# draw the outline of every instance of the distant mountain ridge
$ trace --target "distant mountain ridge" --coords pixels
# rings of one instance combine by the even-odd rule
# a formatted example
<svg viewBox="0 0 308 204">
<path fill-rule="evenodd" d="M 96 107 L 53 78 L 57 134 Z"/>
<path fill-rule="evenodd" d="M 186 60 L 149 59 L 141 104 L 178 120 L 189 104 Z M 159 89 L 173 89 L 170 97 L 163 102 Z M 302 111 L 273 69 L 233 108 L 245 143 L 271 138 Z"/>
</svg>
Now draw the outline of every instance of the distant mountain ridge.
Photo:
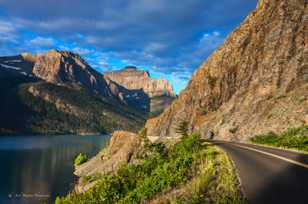
<svg viewBox="0 0 308 204">
<path fill-rule="evenodd" d="M 151 77 L 148 71 L 140 69 L 136 67 L 132 66 L 129 66 L 122 69 L 110 72 L 105 72 L 104 75 L 114 81 L 126 87 L 127 88 L 132 90 L 137 89 L 143 89 L 145 93 L 146 93 L 151 97 L 153 97 L 163 95 L 174 97 L 176 96 L 172 86 L 167 80 L 162 78 L 158 79 L 154 78 Z"/>
<path fill-rule="evenodd" d="M 117 100 L 134 108 L 145 113 L 149 111 L 149 97 L 141 91 L 127 89 L 102 75 L 102 74 L 98 72 L 89 65 L 77 54 L 67 51 L 50 50 L 50 51 L 33 55 L 30 53 L 23 53 L 17 56 L 1 57 L 0 60 L 0 68 L 3 68 L 0 73 L 4 76 L 9 75 L 17 75 L 21 74 L 28 76 L 36 77 L 50 83 L 57 85 L 68 86 L 77 88 L 81 86 L 89 90 L 105 97 L 109 97 L 115 100 Z M 133 96 L 137 95 L 137 97 L 124 98 L 125 95 Z"/>
<path fill-rule="evenodd" d="M 128 66 L 122 69 L 104 73 L 104 76 L 128 89 L 133 90 L 142 90 L 146 94 L 147 94 L 150 100 L 150 112 L 154 113 L 156 111 L 160 112 L 170 105 L 172 101 L 176 98 L 176 95 L 171 84 L 167 80 L 162 78 L 158 79 L 151 77 L 149 72 L 145 70 L 132 66 Z M 127 97 L 131 97 L 129 94 Z"/>
</svg>

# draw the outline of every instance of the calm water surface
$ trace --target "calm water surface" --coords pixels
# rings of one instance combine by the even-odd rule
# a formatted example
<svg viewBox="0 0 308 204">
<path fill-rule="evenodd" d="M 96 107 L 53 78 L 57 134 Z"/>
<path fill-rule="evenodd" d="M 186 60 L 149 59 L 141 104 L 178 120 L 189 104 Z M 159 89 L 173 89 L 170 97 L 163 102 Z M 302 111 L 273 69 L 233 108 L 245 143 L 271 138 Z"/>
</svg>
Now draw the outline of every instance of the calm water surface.
<svg viewBox="0 0 308 204">
<path fill-rule="evenodd" d="M 81 152 L 85 153 L 89 156 L 93 156 L 103 148 L 111 137 L 107 135 L 89 136 L 67 135 L 65 136 L 20 136 L 0 137 L 0 204 L 24 204 L 49 203 L 53 202 L 57 195 L 64 195 L 71 190 L 76 179 L 73 174 L 73 160 L 77 154 Z"/>
</svg>

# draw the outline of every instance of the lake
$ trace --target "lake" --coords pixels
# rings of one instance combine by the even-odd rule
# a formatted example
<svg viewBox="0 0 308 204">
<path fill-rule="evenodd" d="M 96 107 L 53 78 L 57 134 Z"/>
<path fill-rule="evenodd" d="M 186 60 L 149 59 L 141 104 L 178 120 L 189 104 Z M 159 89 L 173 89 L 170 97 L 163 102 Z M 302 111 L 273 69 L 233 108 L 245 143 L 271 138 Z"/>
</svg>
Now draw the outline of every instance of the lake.
<svg viewBox="0 0 308 204">
<path fill-rule="evenodd" d="M 57 195 L 64 196 L 72 189 L 77 178 L 72 174 L 74 169 L 73 162 L 74 158 L 81 152 L 86 153 L 89 157 L 94 155 L 100 151 L 106 144 L 109 140 L 111 136 L 105 135 L 86 136 L 70 135 L 63 136 L 0 136 L 0 203 L 10 204 L 43 203 L 49 203 L 53 202 Z"/>
</svg>

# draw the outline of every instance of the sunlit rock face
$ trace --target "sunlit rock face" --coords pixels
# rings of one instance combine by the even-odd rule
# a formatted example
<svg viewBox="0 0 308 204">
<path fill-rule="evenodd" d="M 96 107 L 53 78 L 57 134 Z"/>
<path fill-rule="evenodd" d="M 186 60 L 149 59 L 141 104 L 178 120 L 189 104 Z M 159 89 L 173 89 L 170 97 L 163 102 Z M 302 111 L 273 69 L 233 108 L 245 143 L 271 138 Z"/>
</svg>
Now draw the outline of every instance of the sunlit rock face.
<svg viewBox="0 0 308 204">
<path fill-rule="evenodd" d="M 115 131 L 112 135 L 109 145 L 105 149 L 105 150 L 100 152 L 94 157 L 85 163 L 77 167 L 74 174 L 80 177 L 78 184 L 75 186 L 75 190 L 80 193 L 85 191 L 94 186 L 97 181 L 93 181 L 83 182 L 82 179 L 83 176 L 94 176 L 98 174 L 104 174 L 112 172 L 116 172 L 123 164 L 134 163 L 138 162 L 138 153 L 142 150 L 144 143 L 142 139 L 139 135 L 130 132 L 122 131 Z"/>
<path fill-rule="evenodd" d="M 171 84 L 167 80 L 163 78 L 157 79 L 150 76 L 149 72 L 132 66 L 128 66 L 123 69 L 115 71 L 109 72 L 104 73 L 104 76 L 130 90 L 142 90 L 150 99 L 150 112 L 154 112 L 157 111 L 162 110 L 169 106 L 174 99 L 175 99 L 176 95 Z M 135 96 L 131 95 L 126 97 L 130 98 Z"/>
<path fill-rule="evenodd" d="M 110 72 L 108 72 L 104 73 L 105 76 L 129 89 L 143 89 L 145 93 L 146 93 L 151 97 L 159 96 L 164 95 L 175 97 L 176 95 L 171 85 L 167 80 L 162 78 L 158 79 L 154 78 L 151 78 L 149 72 L 148 72 L 144 70 L 138 69 L 135 67 L 130 66 L 121 70 Z"/>
<path fill-rule="evenodd" d="M 254 135 L 271 131 L 281 132 L 287 128 L 299 126 L 308 123 L 308 14 L 307 0 L 260 0 L 256 8 L 234 32 L 230 34 L 222 46 L 213 53 L 199 68 L 193 75 L 188 86 L 165 112 L 156 118 L 149 120 L 146 125 L 149 135 L 170 136 L 176 135 L 175 128 L 181 119 L 189 121 L 191 132 L 200 132 L 204 135 L 213 132 L 216 138 L 228 140 L 246 140 Z"/>
<path fill-rule="evenodd" d="M 48 82 L 59 84 L 68 84 L 74 86 L 82 85 L 88 89 L 90 89 L 99 93 L 102 95 L 107 96 L 112 94 L 108 88 L 106 81 L 101 76 L 101 74 L 96 71 L 89 66 L 80 56 L 71 52 L 63 51 L 51 50 L 51 51 L 37 55 L 33 69 L 33 73 L 38 77 Z"/>
</svg>

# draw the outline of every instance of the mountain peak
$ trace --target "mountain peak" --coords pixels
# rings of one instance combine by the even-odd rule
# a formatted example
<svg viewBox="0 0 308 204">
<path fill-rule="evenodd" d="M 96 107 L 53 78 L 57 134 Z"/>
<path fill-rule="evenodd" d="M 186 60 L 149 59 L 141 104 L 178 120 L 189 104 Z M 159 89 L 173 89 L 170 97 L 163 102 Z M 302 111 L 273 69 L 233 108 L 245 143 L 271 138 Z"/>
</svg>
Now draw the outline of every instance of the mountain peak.
<svg viewBox="0 0 308 204">
<path fill-rule="evenodd" d="M 48 82 L 53 83 L 59 85 L 64 85 L 73 86 L 77 87 L 81 85 L 85 88 L 98 93 L 104 96 L 112 95 L 105 80 L 103 76 L 86 63 L 79 55 L 69 51 L 50 50 L 44 53 L 39 53 L 36 57 L 35 63 L 32 71 L 34 75 Z"/>
<path fill-rule="evenodd" d="M 109 72 L 105 72 L 104 75 L 112 80 L 129 89 L 142 89 L 151 97 L 155 95 L 160 95 L 167 94 L 165 95 L 175 96 L 172 85 L 166 80 L 162 78 L 158 79 L 150 77 L 150 75 L 148 71 L 132 66 L 128 66 L 120 70 L 117 70 Z"/>
<path fill-rule="evenodd" d="M 63 53 L 69 53 L 66 51 L 62 51 L 55 49 L 51 49 L 51 50 L 44 52 L 36 54 L 39 56 L 48 56 L 59 57 L 63 55 L 65 54 Z"/>
<path fill-rule="evenodd" d="M 122 69 L 128 71 L 133 71 L 137 70 L 137 67 L 136 66 L 128 65 L 130 66 L 126 66 Z"/>
<path fill-rule="evenodd" d="M 21 59 L 23 59 L 27 61 L 34 62 L 36 58 L 36 56 L 31 53 L 27 52 L 24 52 L 19 55 L 23 58 Z"/>
<path fill-rule="evenodd" d="M 151 100 L 150 108 L 151 112 L 160 111 L 166 108 L 174 99 L 176 95 L 171 84 L 167 80 L 162 78 L 158 79 L 150 77 L 150 75 L 148 71 L 142 69 L 138 69 L 137 67 L 128 66 L 123 69 L 104 73 L 104 76 L 119 84 L 127 89 L 134 90 L 142 90 L 145 94 L 149 96 Z"/>
<path fill-rule="evenodd" d="M 58 57 L 62 57 L 73 58 L 80 59 L 81 61 L 82 57 L 78 54 L 67 50 L 63 50 L 51 49 L 51 50 L 41 53 L 38 54 L 38 56 L 43 56 Z M 85 62 L 84 59 L 83 62 Z"/>
<path fill-rule="evenodd" d="M 62 51 L 60 51 L 56 49 L 52 49 L 42 54 L 57 54 L 61 52 Z"/>
<path fill-rule="evenodd" d="M 134 66 L 127 66 L 123 68 L 118 70 L 114 70 L 109 72 L 105 72 L 104 75 L 108 76 L 109 78 L 121 76 L 122 77 L 137 77 L 146 78 L 150 78 L 150 75 L 148 71 L 146 70 L 141 69 Z"/>
</svg>

